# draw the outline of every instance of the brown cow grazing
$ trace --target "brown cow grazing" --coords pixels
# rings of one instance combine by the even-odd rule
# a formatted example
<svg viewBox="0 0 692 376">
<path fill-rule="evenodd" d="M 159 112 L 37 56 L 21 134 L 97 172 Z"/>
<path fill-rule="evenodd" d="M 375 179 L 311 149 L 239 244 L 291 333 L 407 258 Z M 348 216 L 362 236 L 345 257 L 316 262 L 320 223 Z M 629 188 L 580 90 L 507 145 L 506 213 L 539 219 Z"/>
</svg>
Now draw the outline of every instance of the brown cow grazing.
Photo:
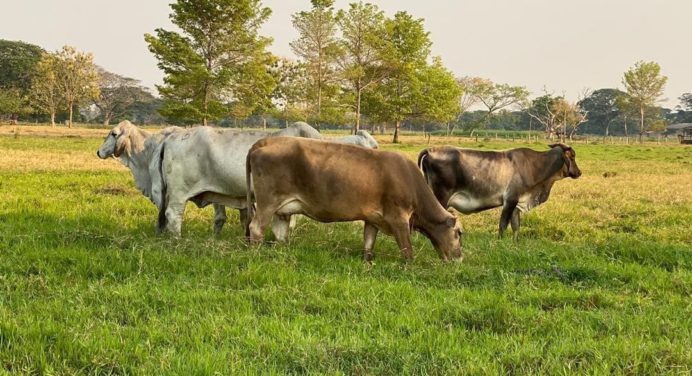
<svg viewBox="0 0 692 376">
<path fill-rule="evenodd" d="M 552 144 L 549 151 L 540 152 L 525 148 L 521 148 L 504 151 L 483 151 L 445 147 L 436 147 L 423 150 L 418 156 L 418 164 L 439 202 L 446 208 L 452 207 L 465 215 L 503 206 L 499 226 L 500 238 L 510 222 L 516 238 L 520 225 L 520 213 L 528 211 L 546 201 L 555 182 L 566 177 L 577 178 L 582 174 L 575 161 L 576 153 L 571 147 L 563 144 Z"/>
<path fill-rule="evenodd" d="M 364 221 L 364 260 L 370 261 L 373 255 L 372 251 L 378 231 L 393 235 L 406 261 L 413 258 L 410 236 L 411 229 L 417 230 L 429 238 L 440 256 L 444 260 L 461 258 L 461 230 L 454 215 L 445 210 L 436 200 L 415 164 L 399 154 L 363 148 L 358 146 L 314 140 L 287 138 L 273 138 L 257 141 L 249 151 L 246 162 L 248 187 L 253 186 L 256 203 L 256 212 L 246 231 L 252 243 L 263 241 L 265 227 L 274 218 L 273 230 L 278 240 L 285 241 L 288 227 L 285 217 L 294 214 L 302 214 L 321 222 Z M 247 199 L 251 208 L 251 198 L 249 193 Z"/>
</svg>

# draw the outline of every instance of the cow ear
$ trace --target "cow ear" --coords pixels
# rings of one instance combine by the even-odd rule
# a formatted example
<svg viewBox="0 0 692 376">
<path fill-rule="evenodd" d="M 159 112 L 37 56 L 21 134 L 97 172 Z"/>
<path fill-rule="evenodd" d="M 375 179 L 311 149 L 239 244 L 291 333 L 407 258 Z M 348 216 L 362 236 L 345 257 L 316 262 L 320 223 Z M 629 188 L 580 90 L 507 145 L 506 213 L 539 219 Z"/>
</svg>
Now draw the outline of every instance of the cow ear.
<svg viewBox="0 0 692 376">
<path fill-rule="evenodd" d="M 452 228 L 456 225 L 457 217 L 455 216 L 448 218 L 445 223 L 448 227 Z"/>
<path fill-rule="evenodd" d="M 552 148 L 556 147 L 560 147 L 561 145 L 558 143 L 554 144 L 549 144 L 548 147 L 552 149 Z"/>
<path fill-rule="evenodd" d="M 127 152 L 129 154 L 130 139 L 129 138 L 129 130 L 123 130 L 116 140 L 115 148 L 113 153 L 116 158 L 120 156 L 123 152 Z"/>
</svg>

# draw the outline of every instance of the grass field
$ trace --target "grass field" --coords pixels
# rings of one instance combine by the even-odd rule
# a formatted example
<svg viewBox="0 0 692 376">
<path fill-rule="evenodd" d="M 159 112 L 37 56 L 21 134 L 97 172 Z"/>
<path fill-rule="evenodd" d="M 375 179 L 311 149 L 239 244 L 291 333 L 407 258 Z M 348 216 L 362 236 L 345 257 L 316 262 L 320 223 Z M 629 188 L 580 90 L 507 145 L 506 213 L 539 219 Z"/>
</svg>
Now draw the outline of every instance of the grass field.
<svg viewBox="0 0 692 376">
<path fill-rule="evenodd" d="M 18 137 L 0 136 L 0 369 L 7 373 L 48 374 L 181 374 L 185 375 L 270 373 L 375 374 L 691 374 L 692 363 L 692 148 L 675 145 L 575 145 L 583 177 L 558 181 L 548 202 L 525 216 L 520 241 L 495 238 L 499 210 L 459 217 L 465 229 L 465 261 L 461 264 L 443 264 L 423 235 L 414 236 L 415 262 L 404 264 L 392 237 L 379 236 L 373 267 L 361 262 L 362 230 L 361 224 L 317 224 L 302 217 L 289 245 L 245 247 L 235 211 L 219 237 L 211 236 L 212 210 L 188 206 L 181 240 L 154 236 L 155 207 L 135 189 L 130 172 L 114 160 L 101 161 L 94 155 L 106 131 L 88 130 L 62 138 L 57 130 L 40 136 L 28 129 Z M 383 149 L 400 151 L 412 158 L 426 145 L 422 137 L 405 136 L 397 147 L 380 138 Z M 431 143 L 494 149 L 517 147 L 521 143 L 471 142 L 432 137 Z M 544 142 L 527 145 L 545 151 Z"/>
</svg>

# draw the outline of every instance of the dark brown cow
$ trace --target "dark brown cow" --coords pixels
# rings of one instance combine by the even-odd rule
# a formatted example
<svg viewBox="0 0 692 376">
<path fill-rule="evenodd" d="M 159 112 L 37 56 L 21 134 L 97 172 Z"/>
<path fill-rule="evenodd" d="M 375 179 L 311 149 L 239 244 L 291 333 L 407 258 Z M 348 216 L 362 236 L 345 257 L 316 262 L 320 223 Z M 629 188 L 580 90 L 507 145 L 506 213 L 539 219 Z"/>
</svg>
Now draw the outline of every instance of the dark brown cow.
<svg viewBox="0 0 692 376">
<path fill-rule="evenodd" d="M 438 201 L 446 208 L 452 207 L 464 214 L 474 213 L 497 207 L 503 207 L 499 225 L 500 238 L 510 222 L 516 238 L 520 225 L 520 212 L 526 212 L 546 201 L 555 182 L 566 177 L 577 178 L 582 174 L 575 161 L 576 153 L 572 148 L 563 144 L 553 144 L 548 151 L 540 152 L 525 148 L 521 148 L 504 151 L 483 151 L 445 147 L 430 148 L 421 152 L 418 158 L 418 166 L 423 172 Z"/>
<path fill-rule="evenodd" d="M 247 230 L 252 244 L 263 241 L 265 227 L 274 219 L 273 231 L 279 240 L 285 240 L 287 231 L 286 215 L 302 214 L 321 222 L 364 221 L 364 257 L 367 262 L 372 258 L 372 251 L 378 231 L 393 235 L 405 259 L 409 261 L 413 257 L 410 236 L 411 229 L 418 230 L 429 238 L 442 259 L 461 259 L 461 230 L 457 223 L 456 217 L 447 211 L 437 202 L 416 165 L 404 157 L 395 153 L 368 149 L 357 146 L 314 140 L 299 140 L 291 138 L 273 138 L 259 141 L 251 148 L 246 161 L 248 185 L 253 184 L 256 201 L 256 212 Z M 251 199 L 249 193 L 247 198 L 249 206 Z"/>
</svg>

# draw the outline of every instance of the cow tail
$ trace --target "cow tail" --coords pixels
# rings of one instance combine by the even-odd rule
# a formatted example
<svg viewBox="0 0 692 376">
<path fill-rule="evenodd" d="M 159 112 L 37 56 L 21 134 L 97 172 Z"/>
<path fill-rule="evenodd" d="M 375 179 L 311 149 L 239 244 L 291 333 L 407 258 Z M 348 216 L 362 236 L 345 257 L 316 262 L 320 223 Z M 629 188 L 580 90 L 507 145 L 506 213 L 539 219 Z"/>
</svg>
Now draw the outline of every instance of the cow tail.
<svg viewBox="0 0 692 376">
<path fill-rule="evenodd" d="M 429 183 L 428 170 L 426 167 L 427 164 L 426 161 L 429 157 L 429 151 L 430 150 L 426 149 L 419 153 L 419 154 L 417 162 L 418 167 L 422 172 L 426 179 L 426 182 Z"/>
<path fill-rule="evenodd" d="M 245 234 L 249 239 L 250 233 L 249 228 L 251 220 L 254 215 L 253 205 L 252 200 L 252 186 L 251 163 L 251 154 L 255 148 L 253 146 L 249 151 L 246 157 L 246 183 L 247 187 L 246 192 L 246 204 L 247 212 L 245 224 Z"/>
<path fill-rule="evenodd" d="M 161 183 L 161 198 L 158 216 L 157 232 L 162 234 L 167 224 L 166 211 L 168 204 L 167 186 L 163 170 L 164 157 L 165 143 L 162 143 L 161 150 L 159 156 L 159 162 L 158 167 L 160 175 Z"/>
</svg>

